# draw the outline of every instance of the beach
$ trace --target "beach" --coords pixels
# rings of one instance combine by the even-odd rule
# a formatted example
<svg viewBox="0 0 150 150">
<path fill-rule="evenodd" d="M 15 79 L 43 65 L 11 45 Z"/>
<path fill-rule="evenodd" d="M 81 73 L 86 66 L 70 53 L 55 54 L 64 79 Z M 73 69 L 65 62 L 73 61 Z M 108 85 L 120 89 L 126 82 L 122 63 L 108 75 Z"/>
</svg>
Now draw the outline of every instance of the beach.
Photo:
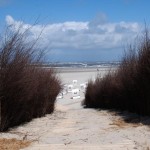
<svg viewBox="0 0 150 150">
<path fill-rule="evenodd" d="M 58 75 L 62 80 L 64 84 L 68 83 L 72 83 L 72 80 L 78 80 L 78 84 L 85 82 L 88 82 L 90 80 L 95 80 L 96 76 L 103 77 L 110 71 L 115 71 L 117 67 L 100 67 L 102 68 L 94 67 L 86 67 L 88 68 L 84 67 L 86 68 L 58 68 L 57 67 L 56 72 L 58 72 Z"/>
<path fill-rule="evenodd" d="M 141 150 L 146 150 L 150 149 L 150 127 L 141 123 L 127 123 L 123 121 L 122 117 L 113 111 L 102 110 L 86 109 L 80 104 L 84 98 L 85 91 L 80 89 L 80 88 L 80 84 L 86 83 L 90 80 L 95 80 L 96 76 L 102 77 L 110 71 L 110 68 L 74 68 L 70 69 L 62 68 L 57 68 L 58 75 L 62 80 L 62 84 L 65 85 L 73 84 L 72 81 L 77 80 L 75 87 L 81 90 L 80 91 L 80 98 L 74 99 L 73 100 L 72 93 L 63 94 L 63 98 L 57 99 L 56 108 L 53 114 L 49 114 L 44 117 L 34 119 L 30 122 L 11 129 L 7 132 L 4 133 L 0 133 L 0 138 L 9 138 L 7 139 L 15 138 L 21 140 L 28 140 L 33 142 L 29 147 L 25 148 L 27 150 L 69 150 L 73 149 L 82 150 L 128 150 L 126 149 L 132 150 L 136 149 Z M 149 122 L 150 118 L 146 117 L 142 121 Z M 130 115 L 126 111 L 121 115 Z"/>
</svg>

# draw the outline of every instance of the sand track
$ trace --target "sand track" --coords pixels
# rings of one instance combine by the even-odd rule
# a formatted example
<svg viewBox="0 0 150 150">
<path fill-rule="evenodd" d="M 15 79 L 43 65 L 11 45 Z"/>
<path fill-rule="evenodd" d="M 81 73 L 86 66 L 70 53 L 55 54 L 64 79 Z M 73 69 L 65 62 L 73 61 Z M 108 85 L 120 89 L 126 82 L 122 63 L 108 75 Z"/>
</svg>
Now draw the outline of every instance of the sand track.
<svg viewBox="0 0 150 150">
<path fill-rule="evenodd" d="M 39 138 L 39 141 L 33 144 L 32 147 L 26 148 L 36 150 L 42 149 L 51 149 L 55 150 L 60 149 L 64 150 L 68 149 L 69 150 L 73 149 L 94 150 L 98 150 L 104 149 L 108 150 L 112 149 L 113 150 L 141 149 L 145 149 L 149 146 L 146 137 L 144 142 L 140 142 L 142 141 L 138 139 L 142 136 L 150 136 L 143 134 L 140 132 L 144 127 L 139 126 L 135 127 L 129 124 L 124 127 L 121 127 L 117 125 L 113 124 L 114 118 L 119 119 L 119 116 L 113 115 L 105 111 L 98 111 L 90 109 L 82 109 L 80 100 L 73 100 L 71 105 L 70 99 L 66 100 L 64 105 L 60 105 L 58 101 L 57 108 L 55 114 L 56 120 L 49 120 L 50 124 L 47 121 L 47 127 L 50 130 L 46 132 Z M 52 123 L 54 125 L 52 128 Z M 44 127 L 46 125 L 43 125 L 43 129 Z"/>
<path fill-rule="evenodd" d="M 137 149 L 142 150 L 146 149 L 149 145 L 150 138 L 149 127 L 141 125 L 135 127 L 131 124 L 127 124 L 127 123 L 119 125 L 115 122 L 121 118 L 111 113 L 103 110 L 99 111 L 91 109 L 83 109 L 81 106 L 81 100 L 73 100 L 69 98 L 69 94 L 65 98 L 57 102 L 56 111 L 51 115 L 47 115 L 44 117 L 35 119 L 32 121 L 24 125 L 11 130 L 7 133 L 1 134 L 1 137 L 22 139 L 26 135 L 26 139 L 34 142 L 28 147 L 24 149 L 31 150 L 60 150 L 58 149 L 65 150 L 79 149 L 86 150 L 102 150 L 100 149 L 108 150 L 112 149 L 113 150 L 125 150 L 130 149 L 128 150 Z"/>
</svg>

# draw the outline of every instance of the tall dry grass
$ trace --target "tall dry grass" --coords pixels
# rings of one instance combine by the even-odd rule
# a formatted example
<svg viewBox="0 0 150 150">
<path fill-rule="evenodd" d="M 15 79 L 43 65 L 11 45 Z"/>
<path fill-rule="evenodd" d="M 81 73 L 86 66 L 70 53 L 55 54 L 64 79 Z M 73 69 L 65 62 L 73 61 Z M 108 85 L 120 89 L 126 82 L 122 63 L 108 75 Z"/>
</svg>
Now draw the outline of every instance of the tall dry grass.
<svg viewBox="0 0 150 150">
<path fill-rule="evenodd" d="M 111 109 L 126 110 L 137 113 L 143 115 L 150 115 L 150 37 L 148 31 L 149 30 L 146 30 L 144 36 L 142 36 L 142 40 L 139 40 L 138 44 L 129 47 L 128 51 L 124 56 L 119 67 L 115 72 L 107 74 L 103 79 L 98 78 L 94 81 L 96 82 L 90 81 L 88 85 L 85 95 L 85 99 L 82 104 L 86 107 L 97 108 L 104 108 Z"/>
<path fill-rule="evenodd" d="M 61 84 L 60 79 L 58 79 L 56 74 L 54 70 L 52 69 L 47 70 L 40 67 L 42 63 L 42 53 L 36 47 L 36 41 L 29 41 L 26 35 L 27 30 L 21 33 L 19 28 L 17 31 L 13 32 L 8 30 L 4 36 L 0 46 L 0 131 L 4 131 L 11 127 L 18 125 L 25 122 L 29 121 L 33 118 L 44 116 L 45 114 L 52 113 L 54 109 L 56 97 L 61 89 Z"/>
</svg>

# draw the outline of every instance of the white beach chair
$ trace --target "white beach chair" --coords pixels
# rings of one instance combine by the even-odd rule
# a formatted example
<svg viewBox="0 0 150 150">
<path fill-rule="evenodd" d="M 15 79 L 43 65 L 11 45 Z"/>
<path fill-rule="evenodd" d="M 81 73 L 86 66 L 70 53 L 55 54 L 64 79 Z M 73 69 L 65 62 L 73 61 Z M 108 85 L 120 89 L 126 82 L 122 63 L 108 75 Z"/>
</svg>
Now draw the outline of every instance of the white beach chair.
<svg viewBox="0 0 150 150">
<path fill-rule="evenodd" d="M 80 98 L 80 94 L 79 89 L 73 89 L 72 92 L 72 99 L 79 99 Z"/>
<path fill-rule="evenodd" d="M 68 91 L 66 90 L 68 89 L 63 89 L 62 94 L 65 95 L 66 95 Z"/>
<path fill-rule="evenodd" d="M 82 83 L 81 85 L 80 83 L 80 88 L 81 90 L 85 90 L 87 86 L 87 84 L 86 83 Z"/>
<path fill-rule="evenodd" d="M 64 96 L 65 95 L 66 95 L 68 90 L 67 89 L 67 85 L 64 85 L 63 88 L 62 92 Z"/>
<path fill-rule="evenodd" d="M 70 92 L 68 93 L 72 92 L 73 88 L 73 85 L 71 84 L 67 86 L 67 92 Z"/>
<path fill-rule="evenodd" d="M 61 93 L 59 93 L 56 99 L 62 99 L 63 98 L 63 94 Z"/>
<path fill-rule="evenodd" d="M 77 82 L 79 81 L 76 80 L 71 81 L 73 82 L 73 85 L 77 85 Z"/>
</svg>

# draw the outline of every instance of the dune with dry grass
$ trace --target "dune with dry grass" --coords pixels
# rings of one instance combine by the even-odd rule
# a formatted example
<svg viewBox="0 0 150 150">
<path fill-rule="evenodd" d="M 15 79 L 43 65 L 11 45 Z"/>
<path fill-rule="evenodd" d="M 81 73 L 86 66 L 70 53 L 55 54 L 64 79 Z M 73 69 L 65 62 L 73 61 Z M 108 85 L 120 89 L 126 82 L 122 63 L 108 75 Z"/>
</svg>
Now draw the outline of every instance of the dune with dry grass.
<svg viewBox="0 0 150 150">
<path fill-rule="evenodd" d="M 17 31 L 12 31 L 8 29 L 2 39 L 0 47 L 0 131 L 4 131 L 11 127 L 18 125 L 22 123 L 30 121 L 33 118 L 44 116 L 45 114 L 53 112 L 55 105 L 56 96 L 57 96 L 61 89 L 61 82 L 58 78 L 55 71 L 52 69 L 47 70 L 41 67 L 43 60 L 42 62 L 43 51 L 38 49 L 36 46 L 36 41 L 29 41 L 27 37 L 28 29 L 21 33 L 19 28 Z"/>
<path fill-rule="evenodd" d="M 101 108 L 122 110 L 126 110 L 142 115 L 150 115 L 150 38 L 147 28 L 139 41 L 134 45 L 129 46 L 129 48 L 122 59 L 121 63 L 118 69 L 114 72 L 110 72 L 103 78 L 102 79 L 98 77 L 95 81 L 89 81 L 87 89 L 85 94 L 85 98 L 83 102 L 83 106 L 90 108 Z"/>
</svg>

